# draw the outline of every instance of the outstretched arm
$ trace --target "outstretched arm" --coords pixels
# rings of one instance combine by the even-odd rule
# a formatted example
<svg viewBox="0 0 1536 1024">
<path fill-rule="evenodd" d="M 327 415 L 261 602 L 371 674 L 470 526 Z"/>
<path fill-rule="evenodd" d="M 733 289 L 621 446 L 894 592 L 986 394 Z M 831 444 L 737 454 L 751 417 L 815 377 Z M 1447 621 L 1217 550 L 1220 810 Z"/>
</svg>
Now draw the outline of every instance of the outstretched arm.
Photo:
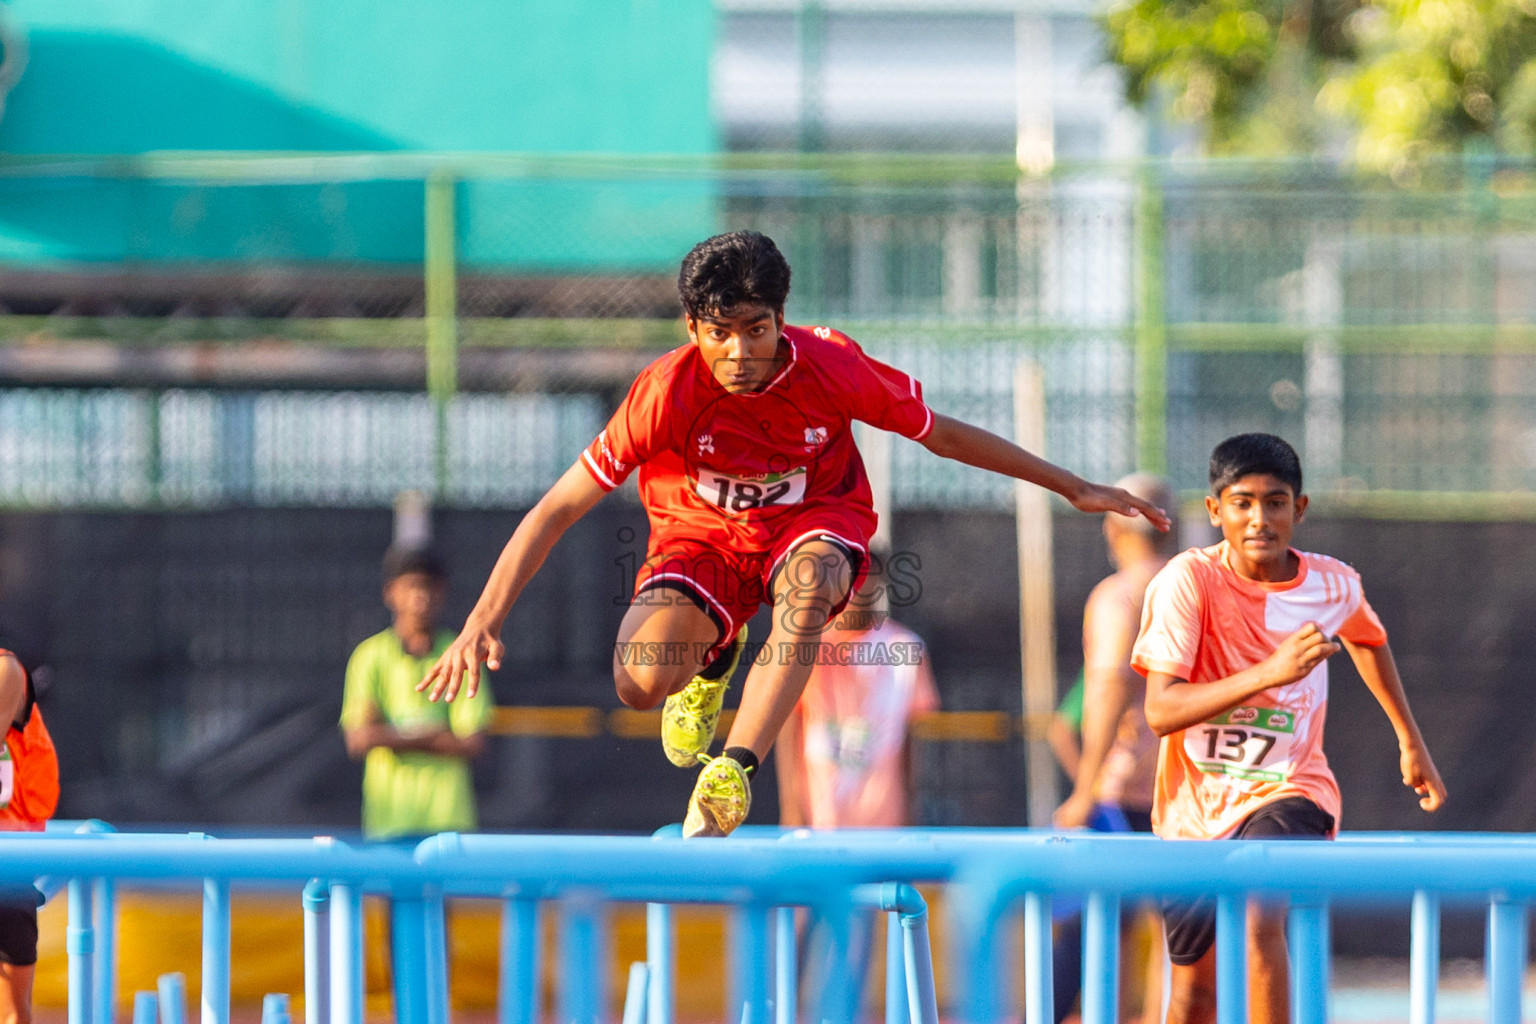
<svg viewBox="0 0 1536 1024">
<path fill-rule="evenodd" d="M 560 536 L 606 494 L 579 461 L 571 466 L 521 521 L 501 553 L 485 587 L 459 635 L 417 686 L 417 691 L 429 691 L 430 700 L 454 700 L 467 674 L 469 697 L 473 697 L 479 690 L 481 662 L 493 670 L 499 668 L 505 647 L 500 638 L 501 629 L 518 596 L 537 571 Z"/>
<path fill-rule="evenodd" d="M 1145 711 L 1148 724 L 1157 735 L 1164 736 L 1208 720 L 1270 688 L 1289 684 L 1305 677 L 1319 664 L 1341 648 L 1313 623 L 1308 623 L 1282 641 L 1276 651 L 1263 661 L 1223 679 L 1195 684 L 1164 672 L 1148 672 Z"/>
<path fill-rule="evenodd" d="M 1053 823 L 1059 828 L 1085 828 L 1094 808 L 1094 793 L 1107 756 L 1113 746 L 1125 711 L 1140 694 L 1144 681 L 1129 665 L 1139 625 L 1134 609 L 1118 603 L 1100 586 L 1090 595 L 1084 615 L 1085 659 L 1082 708 L 1081 755 L 1074 777 L 1074 790 L 1053 815 Z"/>
<path fill-rule="evenodd" d="M 1376 648 L 1340 639 L 1368 688 L 1386 713 L 1397 737 L 1400 751 L 1400 766 L 1403 782 L 1420 796 L 1420 805 L 1425 811 L 1432 812 L 1438 809 L 1446 800 L 1446 790 L 1409 707 L 1390 648 L 1386 643 Z"/>
<path fill-rule="evenodd" d="M 1072 792 L 1052 816 L 1057 828 L 1085 828 L 1094 809 L 1094 793 L 1107 756 L 1113 746 L 1121 721 L 1139 686 L 1140 679 L 1128 665 L 1124 668 L 1094 667 L 1086 670 L 1081 738 L 1081 750 Z"/>
<path fill-rule="evenodd" d="M 1166 531 L 1171 523 L 1165 512 L 1121 489 L 1088 482 L 1067 470 L 1036 456 L 994 433 L 935 412 L 933 428 L 921 443 L 934 454 L 1038 485 L 1063 496 L 1078 510 L 1086 512 L 1113 512 L 1128 516 L 1144 515 L 1161 530 Z"/>
</svg>

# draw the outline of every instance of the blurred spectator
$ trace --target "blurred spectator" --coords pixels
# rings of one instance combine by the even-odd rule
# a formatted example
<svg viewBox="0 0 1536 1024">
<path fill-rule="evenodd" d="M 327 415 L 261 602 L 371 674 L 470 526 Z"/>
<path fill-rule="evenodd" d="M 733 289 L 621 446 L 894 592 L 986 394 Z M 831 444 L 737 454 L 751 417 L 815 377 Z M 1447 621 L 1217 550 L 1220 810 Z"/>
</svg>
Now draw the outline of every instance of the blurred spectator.
<svg viewBox="0 0 1536 1024">
<path fill-rule="evenodd" d="M 780 736 L 776 748 L 781 824 L 788 827 L 837 828 L 880 828 L 905 826 L 912 821 L 912 761 L 909 727 L 914 716 L 938 709 L 938 697 L 922 640 L 889 617 L 881 574 L 871 571 L 841 614 L 822 634 L 820 653 L 799 703 Z"/>
<path fill-rule="evenodd" d="M 415 688 L 456 635 L 435 628 L 446 592 L 447 576 L 436 556 L 426 549 L 396 547 L 385 555 L 383 599 L 394 619 L 390 628 L 363 641 L 354 651 L 347 668 L 341 723 L 350 756 L 365 760 L 362 828 L 367 838 L 378 839 L 426 835 L 444 831 L 473 831 L 478 825 L 469 761 L 481 754 L 494 701 L 489 687 L 483 685 L 477 696 L 435 703 Z"/>
<path fill-rule="evenodd" d="M 915 716 L 938 709 L 938 698 L 924 644 L 913 632 L 890 619 L 879 557 L 841 615 L 822 633 L 820 653 L 798 704 L 774 746 L 782 826 L 823 829 L 899 827 L 913 823 L 913 782 L 910 725 Z M 829 971 L 844 970 L 861 979 L 867 976 L 879 915 L 871 911 L 852 916 L 845 961 L 832 963 L 822 928 L 812 930 L 801 956 L 810 991 L 816 991 Z"/>
<path fill-rule="evenodd" d="M 1076 703 L 1081 732 L 1072 792 L 1053 815 L 1058 828 L 1087 828 L 1109 832 L 1151 832 L 1151 811 L 1159 742 L 1144 718 L 1145 680 L 1130 665 L 1131 651 L 1140 627 L 1143 600 L 1149 583 L 1177 549 L 1177 526 L 1162 534 L 1144 519 L 1105 516 L 1104 531 L 1109 557 L 1116 570 L 1093 589 L 1084 609 L 1084 670 Z M 1076 914 L 1060 922 L 1057 932 L 1054 986 L 1057 1024 L 1069 1014 L 1081 987 L 1081 921 Z M 1167 510 L 1174 507 L 1174 496 L 1165 480 L 1137 473 L 1119 481 L 1116 485 Z M 1154 1018 L 1161 1004 L 1162 942 L 1152 941 L 1147 961 L 1147 977 L 1141 1004 Z M 1156 915 L 1149 911 L 1144 917 L 1145 927 L 1160 936 Z M 1070 693 L 1056 717 L 1065 721 L 1073 699 Z M 1128 1014 L 1134 1003 L 1123 992 L 1121 1005 Z M 1123 948 L 1122 964 L 1134 961 Z M 1135 974 L 1127 970 L 1121 978 L 1128 982 Z"/>
</svg>

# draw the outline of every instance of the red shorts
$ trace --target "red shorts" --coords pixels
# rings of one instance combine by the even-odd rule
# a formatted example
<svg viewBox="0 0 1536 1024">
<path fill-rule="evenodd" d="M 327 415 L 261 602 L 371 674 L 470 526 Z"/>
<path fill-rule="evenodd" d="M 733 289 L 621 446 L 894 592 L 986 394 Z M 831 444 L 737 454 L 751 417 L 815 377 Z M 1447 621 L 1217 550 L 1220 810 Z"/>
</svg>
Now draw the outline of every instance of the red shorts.
<svg viewBox="0 0 1536 1024">
<path fill-rule="evenodd" d="M 835 507 L 819 506 L 785 518 L 777 541 L 767 551 L 745 552 L 728 549 L 700 540 L 683 530 L 653 532 L 648 543 L 647 558 L 636 576 L 635 595 L 662 588 L 675 588 L 693 597 L 720 629 L 720 637 L 704 658 L 705 665 L 715 658 L 763 604 L 773 605 L 773 580 L 794 549 L 812 540 L 825 540 L 846 551 L 855 572 L 848 595 L 861 584 L 869 565 L 868 540 L 876 527 L 873 513 L 857 506 Z M 807 569 L 812 578 L 789 583 L 807 588 L 819 584 L 819 574 Z M 829 621 L 843 610 L 847 596 L 828 612 Z"/>
</svg>

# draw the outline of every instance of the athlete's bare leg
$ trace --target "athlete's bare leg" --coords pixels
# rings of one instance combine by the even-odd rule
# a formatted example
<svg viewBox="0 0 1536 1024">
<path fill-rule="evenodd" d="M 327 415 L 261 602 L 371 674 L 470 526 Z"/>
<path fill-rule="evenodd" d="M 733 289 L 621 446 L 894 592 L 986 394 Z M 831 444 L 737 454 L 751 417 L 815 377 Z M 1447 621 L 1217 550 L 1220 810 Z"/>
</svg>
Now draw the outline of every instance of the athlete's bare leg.
<svg viewBox="0 0 1536 1024">
<path fill-rule="evenodd" d="M 1167 1024 L 1214 1024 L 1216 1013 L 1216 991 L 1215 950 L 1214 945 L 1193 965 L 1171 964 Z"/>
<path fill-rule="evenodd" d="M 1249 1024 L 1290 1024 L 1288 950 L 1286 938 L 1286 905 L 1282 903 L 1251 901 L 1248 908 L 1247 922 L 1248 938 Z"/>
<path fill-rule="evenodd" d="M 794 645 L 817 641 L 831 617 L 832 609 L 842 604 L 851 589 L 854 573 L 847 554 L 837 545 L 815 539 L 799 546 L 791 553 L 773 582 L 774 622 L 767 640 L 771 656 L 761 657 L 752 665 L 743 687 L 741 701 L 725 747 L 746 747 L 762 761 L 800 698 L 814 663 L 811 659 L 794 654 Z"/>
<path fill-rule="evenodd" d="M 1285 933 L 1286 909 L 1284 905 L 1250 901 L 1246 922 L 1249 1018 L 1250 1024 L 1289 1024 L 1288 966 Z M 1171 964 L 1168 1024 L 1213 1024 L 1216 1017 L 1216 951 L 1214 944 L 1194 965 Z"/>
<path fill-rule="evenodd" d="M 20 966 L 0 963 L 0 1024 L 32 1024 L 32 996 L 35 965 Z"/>
<path fill-rule="evenodd" d="M 618 697 L 627 705 L 638 710 L 648 710 L 662 703 L 666 697 L 683 689 L 703 667 L 701 655 L 720 639 L 718 626 L 707 614 L 674 589 L 658 588 L 637 594 L 619 627 L 613 661 L 613 673 Z"/>
</svg>

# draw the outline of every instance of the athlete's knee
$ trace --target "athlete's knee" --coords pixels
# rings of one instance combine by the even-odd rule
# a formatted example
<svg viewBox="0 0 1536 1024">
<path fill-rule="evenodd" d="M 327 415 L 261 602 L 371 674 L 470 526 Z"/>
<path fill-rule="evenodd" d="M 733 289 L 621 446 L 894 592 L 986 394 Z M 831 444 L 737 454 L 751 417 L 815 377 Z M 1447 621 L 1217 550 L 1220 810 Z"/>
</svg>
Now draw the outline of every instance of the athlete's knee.
<svg viewBox="0 0 1536 1024">
<path fill-rule="evenodd" d="M 625 665 L 616 658 L 613 669 L 616 692 L 619 698 L 626 706 L 638 710 L 650 710 L 661 704 L 664 699 L 687 681 L 686 669 L 664 665 Z"/>
<path fill-rule="evenodd" d="M 811 636 L 818 635 L 835 612 L 847 599 L 852 583 L 853 569 L 846 554 L 828 545 L 816 544 L 797 549 L 786 561 L 777 581 L 775 603 L 784 610 L 781 618 L 786 631 Z"/>
</svg>

